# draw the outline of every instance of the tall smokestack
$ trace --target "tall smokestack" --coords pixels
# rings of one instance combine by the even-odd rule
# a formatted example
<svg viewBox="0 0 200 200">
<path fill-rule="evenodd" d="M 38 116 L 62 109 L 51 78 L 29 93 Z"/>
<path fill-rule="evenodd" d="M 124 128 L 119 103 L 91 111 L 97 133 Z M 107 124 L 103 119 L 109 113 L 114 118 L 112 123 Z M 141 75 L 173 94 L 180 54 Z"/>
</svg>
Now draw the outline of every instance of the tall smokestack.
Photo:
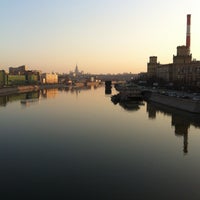
<svg viewBox="0 0 200 200">
<path fill-rule="evenodd" d="M 190 54 L 190 30 L 191 20 L 191 16 L 189 13 L 187 16 L 187 27 L 186 40 L 186 46 L 188 49 Z"/>
</svg>

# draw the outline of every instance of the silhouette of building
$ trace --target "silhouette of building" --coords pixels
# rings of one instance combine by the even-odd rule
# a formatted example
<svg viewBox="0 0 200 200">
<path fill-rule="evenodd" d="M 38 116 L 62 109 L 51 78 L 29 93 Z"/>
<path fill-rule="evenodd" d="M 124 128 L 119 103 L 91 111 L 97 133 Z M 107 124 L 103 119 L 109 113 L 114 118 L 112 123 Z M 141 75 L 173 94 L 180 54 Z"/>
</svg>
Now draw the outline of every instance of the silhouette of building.
<svg viewBox="0 0 200 200">
<path fill-rule="evenodd" d="M 157 61 L 157 57 L 156 56 L 152 56 L 149 58 L 149 62 L 147 64 L 147 74 L 148 78 L 154 78 L 161 79 L 168 82 L 175 82 L 184 85 L 199 87 L 200 87 L 200 61 L 192 60 L 192 54 L 190 54 L 190 15 L 187 15 L 187 28 L 186 41 L 186 45 L 178 46 L 177 49 L 177 55 L 173 55 L 173 63 L 167 64 L 161 64 Z"/>
<path fill-rule="evenodd" d="M 28 69 L 29 68 L 25 65 L 21 65 L 23 66 L 15 67 L 9 67 L 9 74 L 12 75 L 24 75 Z"/>
<path fill-rule="evenodd" d="M 74 72 L 76 76 L 79 75 L 79 70 L 77 65 L 76 64 L 75 71 Z"/>
</svg>

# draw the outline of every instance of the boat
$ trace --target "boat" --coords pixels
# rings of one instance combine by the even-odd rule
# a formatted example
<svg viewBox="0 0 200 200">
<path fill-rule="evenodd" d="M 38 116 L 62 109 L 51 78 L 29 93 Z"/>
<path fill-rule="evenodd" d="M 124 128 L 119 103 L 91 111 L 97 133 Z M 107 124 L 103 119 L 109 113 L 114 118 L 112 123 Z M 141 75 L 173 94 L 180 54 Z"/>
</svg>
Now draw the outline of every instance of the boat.
<svg viewBox="0 0 200 200">
<path fill-rule="evenodd" d="M 127 82 L 125 83 L 118 83 L 114 85 L 115 89 L 119 92 L 126 90 L 128 90 L 132 89 L 136 87 L 136 85 L 132 83 Z"/>
<path fill-rule="evenodd" d="M 130 83 L 118 84 L 115 85 L 115 89 L 119 92 L 119 96 L 118 97 L 121 101 L 136 100 L 142 100 L 143 98 L 142 96 L 142 92 L 138 86 L 138 85 L 135 84 L 131 82 Z"/>
</svg>

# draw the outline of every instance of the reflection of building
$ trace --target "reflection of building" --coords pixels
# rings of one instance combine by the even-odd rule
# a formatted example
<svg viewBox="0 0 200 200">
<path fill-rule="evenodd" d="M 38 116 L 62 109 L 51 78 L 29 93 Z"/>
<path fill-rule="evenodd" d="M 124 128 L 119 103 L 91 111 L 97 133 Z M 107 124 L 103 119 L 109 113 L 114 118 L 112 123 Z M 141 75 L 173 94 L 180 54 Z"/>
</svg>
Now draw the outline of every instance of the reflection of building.
<svg viewBox="0 0 200 200">
<path fill-rule="evenodd" d="M 196 114 L 193 114 L 186 112 L 174 109 L 160 104 L 152 103 L 147 102 L 147 111 L 149 115 L 149 118 L 156 118 L 156 113 L 159 112 L 163 113 L 163 114 L 171 116 L 171 125 L 175 127 L 175 135 L 178 136 L 183 136 L 183 152 L 186 153 L 188 152 L 188 132 L 190 125 L 200 128 L 200 123 L 199 119 L 200 115 Z"/>
<path fill-rule="evenodd" d="M 112 82 L 110 81 L 106 81 L 105 84 L 105 94 L 111 94 L 112 92 Z"/>
<path fill-rule="evenodd" d="M 12 102 L 21 100 L 32 99 L 39 99 L 40 96 L 39 91 L 34 91 L 32 92 L 23 93 L 17 94 L 12 94 L 8 95 L 0 96 L 0 106 L 6 106 L 8 102 Z"/>
<path fill-rule="evenodd" d="M 6 105 L 8 101 L 8 100 L 7 96 L 0 96 L 0 106 L 6 106 Z"/>
<path fill-rule="evenodd" d="M 41 95 L 45 98 L 55 98 L 55 97 L 58 93 L 58 88 L 54 88 L 52 89 L 45 89 L 41 90 Z"/>
<path fill-rule="evenodd" d="M 149 119 L 155 119 L 156 117 L 156 109 L 152 106 L 150 105 L 152 104 L 147 103 L 147 111 Z"/>
<path fill-rule="evenodd" d="M 179 115 L 173 114 L 172 115 L 172 125 L 175 126 L 175 135 L 179 136 L 183 136 L 184 141 L 183 144 L 183 149 L 184 153 L 187 153 L 188 151 L 188 130 L 190 126 L 190 123 Z"/>
</svg>

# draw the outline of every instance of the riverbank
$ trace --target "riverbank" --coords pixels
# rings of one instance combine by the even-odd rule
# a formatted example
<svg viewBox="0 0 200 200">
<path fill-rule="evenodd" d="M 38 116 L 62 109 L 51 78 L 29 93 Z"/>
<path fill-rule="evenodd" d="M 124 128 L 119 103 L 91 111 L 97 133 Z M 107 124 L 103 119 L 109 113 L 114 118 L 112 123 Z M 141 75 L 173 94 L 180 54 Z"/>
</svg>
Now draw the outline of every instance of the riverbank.
<svg viewBox="0 0 200 200">
<path fill-rule="evenodd" d="M 68 87 L 66 85 L 62 84 L 50 84 L 52 85 L 48 84 L 50 85 L 36 85 L 22 86 L 10 87 L 6 87 L 0 88 L 0 96 L 8 95 L 12 94 L 16 94 L 20 93 L 29 92 L 36 91 L 42 89 L 57 88 L 61 88 L 61 87 L 63 88 Z"/>
<path fill-rule="evenodd" d="M 196 100 L 180 98 L 171 96 L 161 95 L 163 94 L 153 93 L 154 92 L 150 93 L 146 96 L 147 101 L 151 101 L 157 103 L 171 107 L 185 111 L 193 113 L 200 113 L 200 101 L 196 101 Z"/>
</svg>

